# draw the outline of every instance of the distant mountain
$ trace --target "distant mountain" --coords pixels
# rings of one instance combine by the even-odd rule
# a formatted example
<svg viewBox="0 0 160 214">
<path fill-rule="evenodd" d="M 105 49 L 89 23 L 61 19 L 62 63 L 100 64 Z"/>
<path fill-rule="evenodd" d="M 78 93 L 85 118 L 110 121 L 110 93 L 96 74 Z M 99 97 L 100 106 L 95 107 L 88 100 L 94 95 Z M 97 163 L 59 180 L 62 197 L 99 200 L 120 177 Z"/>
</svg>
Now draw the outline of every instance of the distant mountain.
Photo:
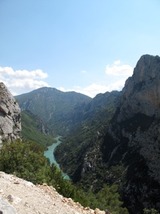
<svg viewBox="0 0 160 214">
<path fill-rule="evenodd" d="M 62 92 L 54 88 L 52 88 L 44 87 L 33 91 L 29 93 L 16 96 L 16 98 L 19 104 L 22 111 L 28 111 L 35 115 L 45 124 L 47 124 L 49 132 L 50 133 L 54 135 L 65 135 L 75 127 L 77 123 L 79 123 L 81 119 L 76 113 L 76 109 L 78 108 L 82 108 L 91 101 L 91 98 L 82 94 L 74 92 Z"/>
<path fill-rule="evenodd" d="M 119 185 L 119 190 L 125 205 L 131 214 L 142 214 L 144 209 L 148 210 L 155 209 L 160 213 L 160 124 L 160 56 L 143 55 L 139 60 L 134 70 L 133 76 L 126 81 L 125 86 L 120 95 L 116 97 L 108 104 L 112 106 L 111 114 L 109 116 L 109 108 L 107 102 L 102 114 L 90 111 L 87 113 L 93 115 L 86 121 L 87 126 L 83 125 L 74 133 L 66 138 L 64 145 L 63 143 L 55 153 L 63 168 L 73 179 L 73 181 L 81 183 L 84 187 L 89 188 L 97 189 L 102 187 L 104 183 L 112 184 L 115 183 Z M 99 129 L 103 124 L 105 124 L 100 132 Z M 100 119 L 96 119 L 100 115 Z M 92 124 L 92 117 L 94 124 Z"/>
</svg>

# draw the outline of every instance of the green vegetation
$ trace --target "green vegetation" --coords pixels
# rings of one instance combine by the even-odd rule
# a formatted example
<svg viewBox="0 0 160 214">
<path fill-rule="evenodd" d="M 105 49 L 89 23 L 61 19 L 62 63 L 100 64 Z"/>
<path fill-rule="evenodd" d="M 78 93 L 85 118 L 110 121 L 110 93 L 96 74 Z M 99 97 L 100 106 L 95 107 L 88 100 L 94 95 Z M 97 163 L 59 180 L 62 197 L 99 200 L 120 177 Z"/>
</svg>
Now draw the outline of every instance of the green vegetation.
<svg viewBox="0 0 160 214">
<path fill-rule="evenodd" d="M 158 214 L 160 213 L 156 210 L 152 208 L 153 209 L 146 209 L 145 207 L 144 212 L 144 214 Z"/>
<path fill-rule="evenodd" d="M 97 193 L 96 198 L 98 203 L 96 205 L 102 209 L 103 210 L 105 210 L 107 206 L 108 210 L 112 211 L 112 214 L 127 214 L 128 212 L 126 208 L 122 208 L 123 203 L 120 201 L 120 197 L 118 191 L 118 187 L 117 185 L 113 185 L 109 186 L 110 185 L 104 185 L 104 187 Z"/>
<path fill-rule="evenodd" d="M 73 132 L 68 135 L 63 139 L 64 143 L 57 147 L 55 154 L 56 158 L 63 168 L 66 173 L 70 175 L 75 182 L 82 181 L 83 177 L 80 175 L 82 166 L 84 162 L 85 155 L 86 153 L 89 159 L 97 161 L 96 165 L 96 172 L 94 177 L 93 172 L 88 173 L 84 180 L 83 184 L 88 188 L 88 185 L 94 181 L 99 175 L 102 179 L 100 182 L 104 183 L 104 178 L 102 175 L 103 173 L 101 169 L 102 165 L 100 162 L 101 157 L 99 157 L 99 161 L 95 160 L 97 158 L 97 154 L 101 154 L 97 149 L 101 147 L 101 143 L 100 139 L 104 134 L 116 109 L 115 107 L 116 99 L 119 95 L 117 92 L 107 93 L 98 95 L 84 108 L 82 116 L 83 117 L 83 121 Z M 101 179 L 98 179 L 98 183 L 99 181 Z M 99 163 L 99 167 L 98 165 L 97 163 Z M 98 175 L 96 174 L 98 171 Z"/>
<path fill-rule="evenodd" d="M 49 163 L 47 159 L 43 156 L 43 147 L 38 145 L 38 144 L 31 142 L 25 142 L 17 141 L 13 143 L 5 143 L 0 151 L 0 170 L 5 172 L 8 173 L 14 174 L 19 177 L 23 178 L 30 181 L 34 183 L 38 183 L 49 182 L 49 176 L 50 172 Z"/>
<path fill-rule="evenodd" d="M 75 185 L 70 181 L 64 180 L 60 171 L 56 166 L 52 165 L 50 166 L 49 160 L 44 157 L 43 152 L 44 152 L 43 147 L 34 142 L 28 141 L 18 141 L 11 143 L 5 143 L 0 151 L 0 170 L 5 172 L 10 173 L 27 180 L 37 184 L 37 183 L 41 184 L 45 182 L 49 185 L 53 185 L 58 192 L 66 197 L 71 197 L 74 201 L 78 201 L 84 206 L 88 206 L 92 208 L 98 208 L 106 210 L 107 209 L 113 213 L 111 214 L 126 214 L 128 213 L 126 209 L 122 207 L 122 203 L 119 199 L 119 195 L 117 192 L 117 186 L 113 185 L 114 186 L 109 186 L 105 185 L 99 192 L 95 194 L 91 191 L 86 192 L 79 187 Z"/>
<path fill-rule="evenodd" d="M 32 112 L 26 111 L 22 111 L 21 115 L 22 125 L 22 137 L 23 139 L 27 139 L 38 143 L 39 144 L 44 146 L 47 147 L 52 144 L 53 144 L 54 140 L 54 137 L 49 134 L 48 133 L 44 134 L 45 130 L 42 129 L 45 129 L 45 126 L 39 118 L 31 113 Z"/>
<path fill-rule="evenodd" d="M 78 106 L 84 106 L 92 100 L 90 97 L 74 92 L 62 92 L 56 89 L 52 88 L 45 87 L 33 91 L 29 93 L 16 96 L 16 98 L 19 104 L 20 108 L 26 111 L 30 111 L 33 115 L 35 115 L 48 125 L 49 129 L 54 132 L 52 133 L 58 135 L 63 135 L 70 130 L 70 129 L 75 127 L 75 124 L 77 120 L 76 118 L 74 119 L 76 113 L 76 109 L 74 109 Z"/>
</svg>

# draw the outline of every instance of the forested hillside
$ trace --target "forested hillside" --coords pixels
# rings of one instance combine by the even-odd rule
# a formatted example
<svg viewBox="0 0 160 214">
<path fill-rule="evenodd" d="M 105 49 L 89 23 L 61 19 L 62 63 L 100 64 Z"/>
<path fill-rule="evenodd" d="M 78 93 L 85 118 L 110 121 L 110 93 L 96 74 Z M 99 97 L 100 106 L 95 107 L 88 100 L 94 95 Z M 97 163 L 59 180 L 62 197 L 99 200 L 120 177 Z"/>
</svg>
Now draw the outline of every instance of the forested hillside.
<svg viewBox="0 0 160 214">
<path fill-rule="evenodd" d="M 66 134 L 72 130 L 75 126 L 81 122 L 81 118 L 77 110 L 78 108 L 84 109 L 82 108 L 91 101 L 91 98 L 87 96 L 74 92 L 62 92 L 58 90 L 53 88 L 49 88 L 45 87 L 46 88 L 41 88 L 26 94 L 24 94 L 17 96 L 16 97 L 22 111 L 28 111 L 33 114 L 37 116 L 45 125 L 46 123 L 50 134 L 55 135 L 62 135 Z"/>
<path fill-rule="evenodd" d="M 45 148 L 50 145 L 54 142 L 54 135 L 51 134 L 48 127 L 47 126 L 39 117 L 28 111 L 22 111 L 21 113 L 22 129 L 21 136 L 25 141 L 25 139 L 30 140 L 36 142 L 41 145 L 45 147 Z"/>
<path fill-rule="evenodd" d="M 86 170 L 90 168 L 91 163 L 87 163 L 87 158 L 91 156 L 91 161 L 95 168 L 93 173 L 88 174 L 84 179 L 84 182 L 87 183 L 93 182 L 97 173 L 103 178 L 104 170 L 99 170 L 98 168 L 102 158 L 99 150 L 102 142 L 101 139 L 110 123 L 110 121 L 115 111 L 119 96 L 120 96 L 120 92 L 114 91 L 114 92 L 102 94 L 97 95 L 86 107 L 85 112 L 85 118 L 82 123 L 77 129 L 64 139 L 64 143 L 59 147 L 57 149 L 55 154 L 57 159 L 61 164 L 63 169 L 70 175 L 74 182 L 76 182 L 82 179 L 84 174 Z M 97 187 L 99 186 L 103 187 L 103 182 L 97 180 L 94 185 Z M 98 158 L 95 161 L 95 155 Z"/>
</svg>

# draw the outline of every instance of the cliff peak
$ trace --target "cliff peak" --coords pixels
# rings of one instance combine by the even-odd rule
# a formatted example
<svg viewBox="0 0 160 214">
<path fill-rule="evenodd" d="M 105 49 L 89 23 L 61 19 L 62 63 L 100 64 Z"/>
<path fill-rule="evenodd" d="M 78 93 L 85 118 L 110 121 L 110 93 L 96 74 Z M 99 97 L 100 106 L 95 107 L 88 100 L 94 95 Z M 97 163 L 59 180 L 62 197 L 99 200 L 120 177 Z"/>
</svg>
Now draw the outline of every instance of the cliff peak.
<svg viewBox="0 0 160 214">
<path fill-rule="evenodd" d="M 135 114 L 140 113 L 142 113 L 148 116 L 160 116 L 160 108 L 159 110 L 160 102 L 160 56 L 143 55 L 139 60 L 134 70 L 133 76 L 129 78 L 128 79 L 122 92 L 123 96 L 122 94 L 120 109 L 120 112 L 118 116 L 118 121 L 121 121 L 125 119 L 130 118 Z"/>
</svg>

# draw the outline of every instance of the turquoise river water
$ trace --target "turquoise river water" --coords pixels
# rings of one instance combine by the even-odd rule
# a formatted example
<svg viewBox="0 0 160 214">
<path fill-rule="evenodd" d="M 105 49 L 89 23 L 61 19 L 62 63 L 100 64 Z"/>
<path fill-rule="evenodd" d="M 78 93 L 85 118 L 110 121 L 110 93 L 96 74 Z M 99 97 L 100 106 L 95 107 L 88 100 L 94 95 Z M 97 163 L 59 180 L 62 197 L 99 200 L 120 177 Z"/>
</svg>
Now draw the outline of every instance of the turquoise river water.
<svg viewBox="0 0 160 214">
<path fill-rule="evenodd" d="M 61 171 L 60 166 L 57 162 L 54 155 L 54 152 L 57 146 L 61 144 L 63 142 L 59 139 L 62 137 L 59 136 L 54 139 L 56 139 L 56 143 L 54 143 L 50 146 L 46 148 L 48 149 L 44 152 L 44 156 L 48 158 L 49 159 L 51 164 L 53 164 L 51 163 L 55 164 Z M 65 179 L 70 179 L 68 175 L 67 174 L 62 172 L 63 175 Z"/>
</svg>

